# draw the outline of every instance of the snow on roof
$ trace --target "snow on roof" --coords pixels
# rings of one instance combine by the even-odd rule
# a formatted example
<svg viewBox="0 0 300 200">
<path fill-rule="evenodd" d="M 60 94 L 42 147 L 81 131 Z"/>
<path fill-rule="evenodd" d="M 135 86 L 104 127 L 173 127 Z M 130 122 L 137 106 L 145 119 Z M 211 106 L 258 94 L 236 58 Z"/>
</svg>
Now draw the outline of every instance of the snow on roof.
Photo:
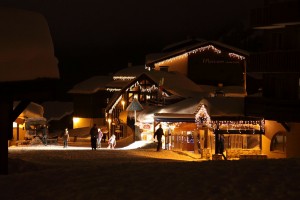
<svg viewBox="0 0 300 200">
<path fill-rule="evenodd" d="M 100 90 L 105 90 L 106 88 L 106 84 L 112 81 L 112 77 L 110 76 L 95 76 L 79 83 L 72 88 L 68 93 L 74 93 L 87 94 L 91 94 L 95 93 Z"/>
<path fill-rule="evenodd" d="M 141 75 L 141 74 L 146 72 L 149 70 L 146 70 L 144 65 L 139 65 L 135 66 L 131 66 L 120 70 L 113 75 L 113 77 L 120 77 L 133 76 L 137 77 Z"/>
<path fill-rule="evenodd" d="M 0 82 L 20 81 L 27 80 L 34 80 L 40 78 L 53 78 L 58 79 L 59 77 L 58 61 L 54 55 L 54 50 L 52 40 L 47 22 L 43 16 L 37 13 L 16 9 L 0 7 L 0 25 L 1 29 L 0 34 Z"/>
<path fill-rule="evenodd" d="M 201 86 L 195 83 L 188 78 L 184 75 L 180 73 L 176 72 L 170 72 L 152 70 L 145 73 L 158 84 L 159 82 L 162 78 L 164 79 L 164 83 L 163 88 L 172 93 L 179 96 L 188 98 L 189 97 L 197 96 L 200 94 L 205 95 L 203 96 L 207 95 L 215 90 L 215 87 L 211 86 Z"/>
<path fill-rule="evenodd" d="M 185 114 L 195 114 L 195 113 L 197 110 L 200 98 L 189 98 L 167 106 L 162 108 L 158 113 L 168 113 Z"/>
<path fill-rule="evenodd" d="M 121 89 L 129 84 L 132 80 L 115 80 L 113 81 L 112 81 L 107 84 L 106 83 L 106 88 L 119 88 Z"/>
<path fill-rule="evenodd" d="M 59 120 L 68 115 L 72 113 L 73 113 L 73 102 L 67 102 L 51 101 L 47 101 L 49 102 L 45 102 L 42 104 L 44 108 L 45 112 L 44 116 L 47 120 L 48 122 L 54 120 Z"/>
<path fill-rule="evenodd" d="M 23 119 L 28 118 L 38 118 L 43 117 L 44 113 L 44 109 L 42 105 L 32 102 L 30 102 L 30 103 L 18 117 Z M 13 104 L 14 109 L 19 103 L 20 102 L 16 101 Z"/>
<path fill-rule="evenodd" d="M 211 98 L 205 98 L 200 101 L 199 104 L 200 105 L 204 104 L 205 105 L 209 115 L 212 117 L 217 116 L 244 116 L 244 98 L 242 97 L 213 97 Z"/>
<path fill-rule="evenodd" d="M 212 117 L 216 117 L 221 116 L 225 117 L 240 116 L 244 116 L 244 98 L 240 97 L 213 97 L 209 98 L 193 97 L 194 98 L 189 98 L 173 104 L 163 107 L 145 107 L 145 109 L 137 114 L 137 120 L 144 123 L 152 123 L 155 115 L 164 117 L 169 118 L 182 118 L 184 117 L 193 118 L 201 105 L 205 105 L 209 115 Z"/>
</svg>

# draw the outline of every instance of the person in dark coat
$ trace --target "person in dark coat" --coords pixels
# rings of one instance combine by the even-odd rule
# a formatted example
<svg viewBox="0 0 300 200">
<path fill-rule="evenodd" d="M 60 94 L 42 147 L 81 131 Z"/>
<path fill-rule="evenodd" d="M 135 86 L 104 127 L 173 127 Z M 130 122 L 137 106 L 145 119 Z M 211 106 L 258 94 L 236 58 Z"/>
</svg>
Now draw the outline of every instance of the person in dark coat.
<svg viewBox="0 0 300 200">
<path fill-rule="evenodd" d="M 98 133 L 98 129 L 96 124 L 95 123 L 91 129 L 90 128 L 91 143 L 92 150 L 96 150 L 97 144 Z"/>
<path fill-rule="evenodd" d="M 154 136 L 154 140 L 156 136 L 157 138 L 157 142 L 158 140 L 157 147 L 157 151 L 160 151 L 162 146 L 162 139 L 161 141 L 163 134 L 164 136 L 163 130 L 161 124 L 160 124 L 158 129 L 155 131 Z"/>
<path fill-rule="evenodd" d="M 219 145 L 220 143 L 219 147 L 219 151 L 221 151 L 218 153 L 222 154 L 222 155 L 225 161 L 226 160 L 227 160 L 226 156 L 224 154 L 224 145 L 225 139 L 223 134 L 220 135 L 220 140 Z"/>
</svg>

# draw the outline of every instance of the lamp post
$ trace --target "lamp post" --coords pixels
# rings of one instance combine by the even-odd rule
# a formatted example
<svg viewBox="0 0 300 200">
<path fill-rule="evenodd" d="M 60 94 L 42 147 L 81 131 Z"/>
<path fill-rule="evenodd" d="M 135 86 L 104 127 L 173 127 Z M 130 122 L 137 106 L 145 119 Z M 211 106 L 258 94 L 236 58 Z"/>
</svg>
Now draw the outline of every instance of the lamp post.
<svg viewBox="0 0 300 200">
<path fill-rule="evenodd" d="M 136 127 L 136 111 L 138 111 L 143 110 L 143 106 L 141 105 L 137 99 L 133 99 L 133 100 L 128 106 L 126 110 L 129 111 L 134 111 L 134 117 L 135 121 L 134 126 L 135 132 L 134 136 L 134 140 L 135 142 L 135 137 L 136 137 L 138 133 Z"/>
<path fill-rule="evenodd" d="M 121 102 L 123 109 L 124 111 L 125 102 L 123 99 Z"/>
</svg>

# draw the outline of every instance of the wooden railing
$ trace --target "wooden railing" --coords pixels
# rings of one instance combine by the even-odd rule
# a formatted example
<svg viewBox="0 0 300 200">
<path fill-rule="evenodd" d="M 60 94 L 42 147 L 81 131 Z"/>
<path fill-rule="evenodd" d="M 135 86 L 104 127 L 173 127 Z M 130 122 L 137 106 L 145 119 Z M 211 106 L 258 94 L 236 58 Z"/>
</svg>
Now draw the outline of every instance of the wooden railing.
<svg viewBox="0 0 300 200">
<path fill-rule="evenodd" d="M 299 69 L 300 63 L 300 50 L 290 50 L 288 51 L 276 51 L 268 52 L 254 53 L 250 54 L 250 58 L 247 69 L 248 72 L 300 72 L 300 67 Z"/>
</svg>

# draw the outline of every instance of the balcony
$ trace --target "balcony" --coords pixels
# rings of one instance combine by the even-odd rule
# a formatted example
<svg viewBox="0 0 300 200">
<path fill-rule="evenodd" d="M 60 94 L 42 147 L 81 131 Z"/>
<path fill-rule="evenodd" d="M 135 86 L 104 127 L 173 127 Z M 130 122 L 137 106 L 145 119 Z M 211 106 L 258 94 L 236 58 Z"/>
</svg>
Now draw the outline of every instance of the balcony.
<svg viewBox="0 0 300 200">
<path fill-rule="evenodd" d="M 288 50 L 284 51 L 274 51 L 268 52 L 254 53 L 250 54 L 247 71 L 250 72 L 290 72 L 288 73 L 295 72 L 300 72 L 300 50 Z"/>
<path fill-rule="evenodd" d="M 254 9 L 251 12 L 250 17 L 250 21 L 251 27 L 257 28 L 259 29 L 263 29 L 282 28 L 288 25 L 295 25 L 300 24 L 300 1 L 298 0 L 299 1 L 282 2 L 274 3 L 264 6 L 266 7 Z"/>
</svg>

